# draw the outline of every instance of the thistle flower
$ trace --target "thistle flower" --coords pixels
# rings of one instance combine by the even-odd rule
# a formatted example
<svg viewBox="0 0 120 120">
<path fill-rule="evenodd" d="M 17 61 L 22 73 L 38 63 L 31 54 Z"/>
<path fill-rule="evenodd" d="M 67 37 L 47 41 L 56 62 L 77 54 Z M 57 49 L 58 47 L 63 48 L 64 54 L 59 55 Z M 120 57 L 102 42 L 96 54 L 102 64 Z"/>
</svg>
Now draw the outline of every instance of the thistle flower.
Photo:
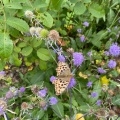
<svg viewBox="0 0 120 120">
<path fill-rule="evenodd" d="M 96 104 L 99 106 L 101 105 L 101 100 L 97 100 Z"/>
<path fill-rule="evenodd" d="M 116 44 L 118 43 L 114 43 L 110 46 L 109 51 L 109 53 L 114 57 L 118 56 L 119 54 L 120 56 L 120 47 Z"/>
<path fill-rule="evenodd" d="M 96 70 L 98 70 L 98 73 L 103 74 L 107 72 L 102 68 L 100 67 Z"/>
<path fill-rule="evenodd" d="M 77 32 L 80 33 L 82 32 L 82 29 L 77 29 Z"/>
<path fill-rule="evenodd" d="M 33 12 L 29 10 L 26 10 L 25 12 L 25 16 L 28 18 L 33 18 L 34 16 Z"/>
<path fill-rule="evenodd" d="M 108 63 L 108 67 L 111 68 L 115 68 L 116 66 L 116 61 L 112 60 L 111 59 Z"/>
<path fill-rule="evenodd" d="M 107 56 L 109 56 L 110 53 L 108 51 L 104 51 L 104 54 Z"/>
<path fill-rule="evenodd" d="M 84 60 L 84 56 L 80 53 L 77 52 L 73 53 L 73 59 L 74 65 L 78 67 L 78 66 L 82 64 Z"/>
<path fill-rule="evenodd" d="M 18 89 L 13 86 L 14 87 L 10 87 L 9 90 L 15 95 L 13 96 L 17 96 L 19 91 L 18 90 Z"/>
<path fill-rule="evenodd" d="M 7 104 L 4 100 L 0 99 L 0 115 L 3 115 L 4 114 L 6 109 L 7 109 Z"/>
<path fill-rule="evenodd" d="M 10 99 L 14 97 L 14 96 L 13 92 L 9 90 L 6 94 L 6 96 L 5 94 L 6 99 Z"/>
<path fill-rule="evenodd" d="M 93 98 L 98 96 L 98 93 L 96 92 L 92 92 L 91 95 Z"/>
<path fill-rule="evenodd" d="M 44 29 L 43 28 L 40 32 L 40 37 L 42 38 L 46 38 L 47 37 L 49 33 L 48 30 Z"/>
<path fill-rule="evenodd" d="M 54 97 L 50 97 L 52 98 L 49 98 L 49 101 L 50 105 L 54 105 L 57 104 L 58 100 Z"/>
<path fill-rule="evenodd" d="M 27 102 L 23 102 L 21 105 L 21 109 L 24 110 L 28 110 L 29 106 Z"/>
<path fill-rule="evenodd" d="M 88 22 L 84 22 L 83 25 L 87 27 L 89 26 L 89 23 Z"/>
<path fill-rule="evenodd" d="M 36 33 L 36 28 L 34 27 L 30 27 L 30 29 L 29 30 L 31 35 L 34 36 Z"/>
<path fill-rule="evenodd" d="M 37 27 L 35 31 L 36 35 L 39 36 L 40 36 L 40 33 L 42 29 L 41 27 Z"/>
<path fill-rule="evenodd" d="M 75 86 L 76 84 L 76 80 L 73 78 L 72 77 L 68 86 L 69 89 Z"/>
<path fill-rule="evenodd" d="M 50 82 L 52 82 L 57 79 L 56 78 L 55 76 L 51 76 L 50 78 Z"/>
<path fill-rule="evenodd" d="M 88 88 L 92 87 L 92 82 L 90 80 L 87 84 L 87 87 L 90 87 Z"/>
<path fill-rule="evenodd" d="M 59 55 L 58 58 L 59 61 L 61 62 L 65 62 L 65 57 L 63 55 Z"/>
<path fill-rule="evenodd" d="M 58 32 L 55 30 L 51 30 L 48 35 L 48 38 L 55 41 L 59 39 L 59 37 L 60 37 Z"/>
<path fill-rule="evenodd" d="M 45 97 L 47 93 L 47 90 L 45 89 L 43 89 L 39 91 L 38 94 L 40 97 Z"/>
<path fill-rule="evenodd" d="M 81 37 L 80 35 L 80 40 L 81 42 L 85 42 L 85 36 L 83 34 Z"/>
<path fill-rule="evenodd" d="M 25 87 L 21 87 L 19 91 L 19 92 L 23 92 L 22 93 L 25 91 Z"/>
<path fill-rule="evenodd" d="M 33 85 L 31 88 L 31 91 L 35 94 L 37 94 L 39 90 L 39 89 L 37 85 Z"/>
</svg>

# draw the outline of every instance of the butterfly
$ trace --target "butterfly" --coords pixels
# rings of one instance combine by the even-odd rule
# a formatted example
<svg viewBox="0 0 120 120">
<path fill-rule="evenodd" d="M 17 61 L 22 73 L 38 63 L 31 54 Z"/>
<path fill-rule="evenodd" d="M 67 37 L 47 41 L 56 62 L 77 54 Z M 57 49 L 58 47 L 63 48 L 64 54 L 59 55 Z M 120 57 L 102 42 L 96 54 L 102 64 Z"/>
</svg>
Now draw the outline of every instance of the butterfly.
<svg viewBox="0 0 120 120">
<path fill-rule="evenodd" d="M 54 84 L 55 88 L 56 95 L 60 95 L 61 94 L 65 91 L 68 86 L 70 82 L 70 80 L 72 77 L 73 76 L 67 63 L 63 62 L 58 62 L 58 67 L 56 69 L 57 75 L 56 80 L 55 80 L 51 83 Z"/>
</svg>

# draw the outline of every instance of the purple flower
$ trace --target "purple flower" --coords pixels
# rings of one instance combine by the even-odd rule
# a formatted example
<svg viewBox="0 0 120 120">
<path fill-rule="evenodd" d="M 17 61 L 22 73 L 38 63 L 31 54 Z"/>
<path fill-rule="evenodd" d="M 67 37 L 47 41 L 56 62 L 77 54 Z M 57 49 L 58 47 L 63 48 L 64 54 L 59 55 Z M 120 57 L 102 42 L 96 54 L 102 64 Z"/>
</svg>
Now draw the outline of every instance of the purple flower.
<svg viewBox="0 0 120 120">
<path fill-rule="evenodd" d="M 12 95 L 17 96 L 19 92 L 18 89 L 13 86 L 14 87 L 10 87 L 9 90 L 14 94 Z"/>
<path fill-rule="evenodd" d="M 68 88 L 71 88 L 75 86 L 76 84 L 76 80 L 73 78 L 72 77 L 68 86 Z"/>
<path fill-rule="evenodd" d="M 51 97 L 49 100 L 50 104 L 53 105 L 57 104 L 58 101 L 55 97 Z"/>
<path fill-rule="evenodd" d="M 43 89 L 39 91 L 38 94 L 40 97 L 45 97 L 47 93 L 47 90 L 45 89 Z"/>
<path fill-rule="evenodd" d="M 111 55 L 116 57 L 116 56 L 120 55 L 120 47 L 116 44 L 118 43 L 114 43 L 110 46 L 109 51 L 109 52 Z"/>
<path fill-rule="evenodd" d="M 82 29 L 77 29 L 77 32 L 80 33 L 82 32 Z"/>
<path fill-rule="evenodd" d="M 0 71 L 0 75 L 5 75 L 5 71 Z"/>
<path fill-rule="evenodd" d="M 21 87 L 19 91 L 23 93 L 25 91 L 25 87 Z"/>
<path fill-rule="evenodd" d="M 98 96 L 98 93 L 96 92 L 92 92 L 91 95 L 93 98 Z"/>
<path fill-rule="evenodd" d="M 7 100 L 8 99 L 15 97 L 14 96 L 13 92 L 9 90 L 6 94 L 5 96 Z"/>
<path fill-rule="evenodd" d="M 107 72 L 102 68 L 99 67 L 97 70 L 98 70 L 98 73 L 103 74 Z"/>
<path fill-rule="evenodd" d="M 89 26 L 89 23 L 88 22 L 84 22 L 83 25 L 87 27 Z"/>
<path fill-rule="evenodd" d="M 87 87 L 92 87 L 92 82 L 90 80 L 87 84 Z"/>
<path fill-rule="evenodd" d="M 83 34 L 81 37 L 80 35 L 80 40 L 81 42 L 85 42 L 85 36 Z"/>
<path fill-rule="evenodd" d="M 50 82 L 52 82 L 57 79 L 56 78 L 55 76 L 51 76 L 50 78 Z"/>
<path fill-rule="evenodd" d="M 61 62 L 65 62 L 65 57 L 63 55 L 59 55 L 58 58 L 59 61 Z"/>
<path fill-rule="evenodd" d="M 84 60 L 84 56 L 80 53 L 77 52 L 73 53 L 73 59 L 74 65 L 78 67 L 78 66 L 82 64 Z"/>
<path fill-rule="evenodd" d="M 91 57 L 92 53 L 92 51 L 91 51 L 86 54 L 90 57 Z"/>
<path fill-rule="evenodd" d="M 111 68 L 115 68 L 116 66 L 116 61 L 112 60 L 111 59 L 108 63 L 108 67 Z"/>
<path fill-rule="evenodd" d="M 107 56 L 109 56 L 110 53 L 108 51 L 104 51 L 104 54 Z"/>
<path fill-rule="evenodd" d="M 101 105 L 101 100 L 97 100 L 96 104 L 99 106 Z"/>
<path fill-rule="evenodd" d="M 4 111 L 2 106 L 0 106 L 0 115 L 4 114 Z"/>
</svg>

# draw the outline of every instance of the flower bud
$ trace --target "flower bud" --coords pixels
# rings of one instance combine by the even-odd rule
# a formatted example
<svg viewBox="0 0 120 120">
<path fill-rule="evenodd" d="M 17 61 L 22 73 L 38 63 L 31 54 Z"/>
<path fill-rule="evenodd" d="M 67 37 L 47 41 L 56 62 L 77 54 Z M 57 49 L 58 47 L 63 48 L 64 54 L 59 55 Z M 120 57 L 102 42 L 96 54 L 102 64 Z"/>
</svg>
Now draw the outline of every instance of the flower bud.
<svg viewBox="0 0 120 120">
<path fill-rule="evenodd" d="M 34 16 L 33 12 L 29 10 L 26 10 L 25 12 L 25 16 L 28 18 L 33 18 Z"/>
<path fill-rule="evenodd" d="M 47 37 L 49 32 L 47 31 L 49 30 L 43 29 L 42 29 L 40 33 L 40 37 L 45 38 Z"/>
</svg>

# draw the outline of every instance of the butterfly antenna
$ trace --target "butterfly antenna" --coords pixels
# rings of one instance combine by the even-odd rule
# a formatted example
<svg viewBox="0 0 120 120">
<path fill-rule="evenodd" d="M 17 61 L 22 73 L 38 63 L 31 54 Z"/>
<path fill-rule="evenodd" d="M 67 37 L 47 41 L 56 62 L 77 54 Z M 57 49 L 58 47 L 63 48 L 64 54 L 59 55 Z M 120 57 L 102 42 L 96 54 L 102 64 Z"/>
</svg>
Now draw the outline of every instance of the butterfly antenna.
<svg viewBox="0 0 120 120">
<path fill-rule="evenodd" d="M 73 90 L 69 89 L 70 99 L 70 120 L 72 120 L 72 91 Z"/>
</svg>

